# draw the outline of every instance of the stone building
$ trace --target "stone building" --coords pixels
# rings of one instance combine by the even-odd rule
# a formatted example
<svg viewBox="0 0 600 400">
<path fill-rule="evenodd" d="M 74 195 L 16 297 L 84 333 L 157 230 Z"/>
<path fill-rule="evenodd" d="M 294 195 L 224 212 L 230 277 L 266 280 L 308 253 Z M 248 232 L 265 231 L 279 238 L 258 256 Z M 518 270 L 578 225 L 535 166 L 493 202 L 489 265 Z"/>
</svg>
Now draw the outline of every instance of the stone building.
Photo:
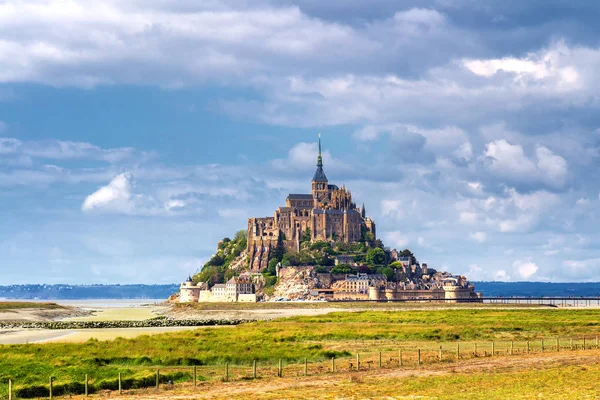
<svg viewBox="0 0 600 400">
<path fill-rule="evenodd" d="M 321 143 L 319 137 L 319 150 L 317 160 L 317 168 L 312 180 L 312 190 L 310 194 L 289 194 L 286 200 L 286 205 L 275 210 L 273 217 L 252 218 L 248 219 L 247 240 L 247 248 L 250 259 L 252 271 L 259 271 L 267 267 L 268 261 L 272 250 L 280 243 L 287 249 L 291 251 L 298 251 L 300 247 L 300 242 L 303 235 L 308 235 L 311 241 L 339 241 L 349 243 L 359 242 L 367 232 L 375 239 L 376 231 L 375 223 L 366 214 L 364 204 L 359 209 L 353 200 L 351 192 L 343 186 L 339 187 L 329 183 L 324 171 L 321 150 Z"/>
<path fill-rule="evenodd" d="M 258 301 L 258 297 L 255 293 L 255 288 L 250 276 L 241 275 L 241 276 L 231 278 L 226 284 L 216 284 L 209 290 L 208 283 L 202 282 L 195 285 L 190 276 L 186 281 L 181 284 L 179 301 L 182 303 L 197 302 L 254 302 Z"/>
</svg>

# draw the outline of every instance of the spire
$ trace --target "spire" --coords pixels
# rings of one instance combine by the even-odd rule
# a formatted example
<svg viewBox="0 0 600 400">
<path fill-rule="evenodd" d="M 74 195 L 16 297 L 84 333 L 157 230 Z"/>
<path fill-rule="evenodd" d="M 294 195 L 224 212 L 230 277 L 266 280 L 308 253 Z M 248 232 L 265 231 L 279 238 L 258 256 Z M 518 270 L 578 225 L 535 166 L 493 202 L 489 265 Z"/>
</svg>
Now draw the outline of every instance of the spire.
<svg viewBox="0 0 600 400">
<path fill-rule="evenodd" d="M 364 203 L 362 204 L 361 213 L 362 217 L 365 218 L 366 216 L 366 212 Z"/>
<path fill-rule="evenodd" d="M 319 151 L 317 161 L 317 168 L 315 173 L 313 177 L 313 182 L 326 182 L 328 181 L 326 176 L 323 170 L 323 166 L 321 149 L 321 145 L 320 134 L 319 135 L 319 139 L 318 143 Z"/>
<path fill-rule="evenodd" d="M 318 152 L 317 167 L 322 168 L 323 166 L 322 158 L 321 145 L 321 136 L 319 133 L 318 138 Z"/>
</svg>

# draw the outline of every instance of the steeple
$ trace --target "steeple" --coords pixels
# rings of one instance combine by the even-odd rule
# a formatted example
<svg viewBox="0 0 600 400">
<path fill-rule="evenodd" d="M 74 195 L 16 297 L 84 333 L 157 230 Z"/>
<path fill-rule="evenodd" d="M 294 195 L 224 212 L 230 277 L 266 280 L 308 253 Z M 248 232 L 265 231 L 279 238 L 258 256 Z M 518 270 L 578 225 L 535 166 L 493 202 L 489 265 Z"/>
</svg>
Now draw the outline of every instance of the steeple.
<svg viewBox="0 0 600 400">
<path fill-rule="evenodd" d="M 319 133 L 318 148 L 319 150 L 317 160 L 317 169 L 313 177 L 312 181 L 315 182 L 328 182 L 327 178 L 323 170 L 323 165 L 321 149 L 321 144 L 320 135 Z"/>
<path fill-rule="evenodd" d="M 322 160 L 321 143 L 321 137 L 319 133 L 318 138 L 318 154 L 317 163 L 317 167 L 322 168 L 323 166 Z"/>
<path fill-rule="evenodd" d="M 366 212 L 364 203 L 362 204 L 361 213 L 362 217 L 365 218 L 366 216 Z"/>
</svg>

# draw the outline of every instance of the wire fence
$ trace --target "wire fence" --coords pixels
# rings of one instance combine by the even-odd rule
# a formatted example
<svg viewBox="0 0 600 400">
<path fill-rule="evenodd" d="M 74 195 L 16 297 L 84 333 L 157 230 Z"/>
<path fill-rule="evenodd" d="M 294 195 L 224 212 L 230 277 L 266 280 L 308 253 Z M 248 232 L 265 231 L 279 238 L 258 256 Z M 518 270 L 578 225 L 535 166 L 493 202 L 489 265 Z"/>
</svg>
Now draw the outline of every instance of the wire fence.
<svg viewBox="0 0 600 400">
<path fill-rule="evenodd" d="M 49 376 L 45 384 L 24 384 L 9 378 L 6 392 L 0 394 L 0 399 L 52 398 L 69 395 L 82 395 L 86 397 L 91 394 L 103 391 L 117 391 L 121 394 L 140 389 L 170 390 L 181 384 L 196 386 L 202 382 L 218 380 L 226 382 L 287 377 L 317 376 L 336 373 L 368 371 L 379 369 L 404 368 L 416 368 L 427 365 L 457 362 L 468 359 L 503 356 L 517 356 L 537 353 L 600 349 L 598 336 L 593 337 L 561 338 L 548 338 L 525 341 L 485 341 L 433 343 L 414 347 L 400 346 L 396 349 L 385 348 L 381 351 L 367 352 L 358 352 L 351 356 L 327 359 L 313 360 L 308 359 L 288 361 L 280 359 L 275 362 L 258 361 L 242 364 L 229 364 L 186 366 L 126 366 L 129 372 L 122 372 L 110 379 L 97 379 L 92 375 L 87 375 L 80 381 L 73 381 L 71 376 Z"/>
</svg>

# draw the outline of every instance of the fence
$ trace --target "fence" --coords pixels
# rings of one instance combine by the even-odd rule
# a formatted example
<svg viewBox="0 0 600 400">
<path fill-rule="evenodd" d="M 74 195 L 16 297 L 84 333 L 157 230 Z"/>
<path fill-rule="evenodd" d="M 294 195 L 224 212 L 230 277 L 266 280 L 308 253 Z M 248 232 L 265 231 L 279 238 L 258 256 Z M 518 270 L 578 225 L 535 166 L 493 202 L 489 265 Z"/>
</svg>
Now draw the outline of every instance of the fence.
<svg viewBox="0 0 600 400">
<path fill-rule="evenodd" d="M 270 378 L 315 376 L 327 374 L 388 368 L 418 367 L 438 363 L 450 363 L 462 360 L 484 357 L 515 356 L 536 353 L 600 349 L 598 336 L 574 338 L 549 338 L 526 341 L 501 341 L 459 342 L 425 345 L 414 348 L 401 347 L 397 349 L 365 353 L 357 353 L 351 356 L 326 360 L 307 360 L 290 362 L 280 359 L 275 363 L 260 362 L 255 360 L 250 364 L 238 365 L 226 363 L 222 365 L 181 367 L 161 366 L 151 370 L 146 367 L 129 367 L 136 375 L 124 376 L 122 372 L 110 380 L 95 380 L 87 374 L 81 382 L 65 381 L 55 376 L 49 377 L 46 385 L 21 386 L 11 378 L 8 382 L 8 395 L 0 394 L 0 399 L 35 398 L 44 397 L 51 398 L 66 395 L 87 395 L 103 390 L 112 390 L 121 393 L 134 389 L 153 388 L 158 391 L 162 389 L 172 389 L 176 384 L 186 383 L 195 386 L 200 382 L 208 380 L 235 381 Z"/>
</svg>

